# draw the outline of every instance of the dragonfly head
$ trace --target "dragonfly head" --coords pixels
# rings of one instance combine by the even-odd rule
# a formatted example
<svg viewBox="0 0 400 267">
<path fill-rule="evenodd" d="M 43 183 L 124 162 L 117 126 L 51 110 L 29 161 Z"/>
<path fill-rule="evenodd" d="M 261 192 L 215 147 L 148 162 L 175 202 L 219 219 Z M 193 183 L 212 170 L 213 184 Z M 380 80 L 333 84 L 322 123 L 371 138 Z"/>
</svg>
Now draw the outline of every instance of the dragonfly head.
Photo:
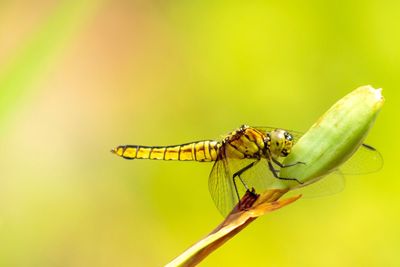
<svg viewBox="0 0 400 267">
<path fill-rule="evenodd" d="M 292 135 L 288 132 L 284 130 L 280 129 L 272 130 L 269 134 L 270 139 L 269 150 L 273 158 L 285 157 L 289 155 L 291 151 L 293 144 L 293 139 Z"/>
</svg>

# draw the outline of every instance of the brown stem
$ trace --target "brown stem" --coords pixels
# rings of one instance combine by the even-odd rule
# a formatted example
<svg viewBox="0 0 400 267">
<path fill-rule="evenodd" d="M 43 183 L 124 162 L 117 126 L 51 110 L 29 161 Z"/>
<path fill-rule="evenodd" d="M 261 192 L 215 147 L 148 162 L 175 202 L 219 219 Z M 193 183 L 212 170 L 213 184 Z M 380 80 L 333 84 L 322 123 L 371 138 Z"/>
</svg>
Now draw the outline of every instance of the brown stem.
<svg viewBox="0 0 400 267">
<path fill-rule="evenodd" d="M 196 265 L 214 251 L 246 227 L 258 217 L 268 212 L 273 211 L 293 202 L 301 196 L 298 196 L 278 201 L 281 196 L 287 192 L 287 190 L 275 190 L 269 190 L 261 195 L 257 195 L 253 192 L 246 192 L 240 202 L 231 212 L 220 225 L 217 226 L 211 233 L 188 249 L 168 264 L 165 266 L 194 266 Z"/>
</svg>

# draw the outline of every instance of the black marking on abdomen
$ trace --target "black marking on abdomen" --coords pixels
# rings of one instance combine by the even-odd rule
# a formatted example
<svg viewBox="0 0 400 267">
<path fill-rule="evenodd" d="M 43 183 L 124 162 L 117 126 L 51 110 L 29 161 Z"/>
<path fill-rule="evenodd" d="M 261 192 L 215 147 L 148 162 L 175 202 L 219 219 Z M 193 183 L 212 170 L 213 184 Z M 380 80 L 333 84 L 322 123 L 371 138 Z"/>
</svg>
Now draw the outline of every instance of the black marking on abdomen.
<svg viewBox="0 0 400 267">
<path fill-rule="evenodd" d="M 162 148 L 164 149 L 163 156 L 163 160 L 165 160 L 166 153 L 167 151 L 167 147 Z"/>
<path fill-rule="evenodd" d="M 179 144 L 178 155 L 178 160 L 180 160 L 181 154 L 181 150 L 182 146 L 180 145 Z"/>
</svg>

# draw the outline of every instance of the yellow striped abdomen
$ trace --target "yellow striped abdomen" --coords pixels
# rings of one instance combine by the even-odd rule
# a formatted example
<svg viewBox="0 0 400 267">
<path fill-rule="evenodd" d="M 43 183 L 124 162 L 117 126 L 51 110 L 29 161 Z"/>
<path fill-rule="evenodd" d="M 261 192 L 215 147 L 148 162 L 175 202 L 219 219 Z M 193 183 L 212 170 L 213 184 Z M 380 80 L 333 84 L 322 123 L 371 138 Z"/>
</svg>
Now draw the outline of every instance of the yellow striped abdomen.
<svg viewBox="0 0 400 267">
<path fill-rule="evenodd" d="M 113 149 L 112 152 L 121 157 L 128 159 L 145 159 L 168 160 L 195 161 L 215 161 L 218 155 L 219 149 L 221 145 L 218 141 L 212 141 L 209 140 L 205 141 L 201 141 L 178 145 L 170 146 L 149 146 L 131 145 L 119 146 Z"/>
</svg>

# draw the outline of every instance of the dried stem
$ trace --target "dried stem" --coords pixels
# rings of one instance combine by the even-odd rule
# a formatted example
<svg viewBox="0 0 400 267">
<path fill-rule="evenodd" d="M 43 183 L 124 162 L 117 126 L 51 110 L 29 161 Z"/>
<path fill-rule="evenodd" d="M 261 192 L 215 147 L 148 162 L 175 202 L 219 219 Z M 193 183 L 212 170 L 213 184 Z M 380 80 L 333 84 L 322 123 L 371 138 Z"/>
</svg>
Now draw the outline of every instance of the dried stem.
<svg viewBox="0 0 400 267">
<path fill-rule="evenodd" d="M 206 257 L 246 227 L 258 217 L 262 215 L 280 208 L 293 202 L 298 199 L 301 195 L 279 201 L 277 200 L 288 191 L 275 189 L 273 190 L 269 190 L 260 195 L 257 195 L 253 192 L 248 191 L 243 197 L 240 202 L 231 212 L 220 225 L 219 225 L 208 235 L 189 248 L 179 256 L 165 266 L 171 267 L 174 266 L 195 266 Z"/>
</svg>

